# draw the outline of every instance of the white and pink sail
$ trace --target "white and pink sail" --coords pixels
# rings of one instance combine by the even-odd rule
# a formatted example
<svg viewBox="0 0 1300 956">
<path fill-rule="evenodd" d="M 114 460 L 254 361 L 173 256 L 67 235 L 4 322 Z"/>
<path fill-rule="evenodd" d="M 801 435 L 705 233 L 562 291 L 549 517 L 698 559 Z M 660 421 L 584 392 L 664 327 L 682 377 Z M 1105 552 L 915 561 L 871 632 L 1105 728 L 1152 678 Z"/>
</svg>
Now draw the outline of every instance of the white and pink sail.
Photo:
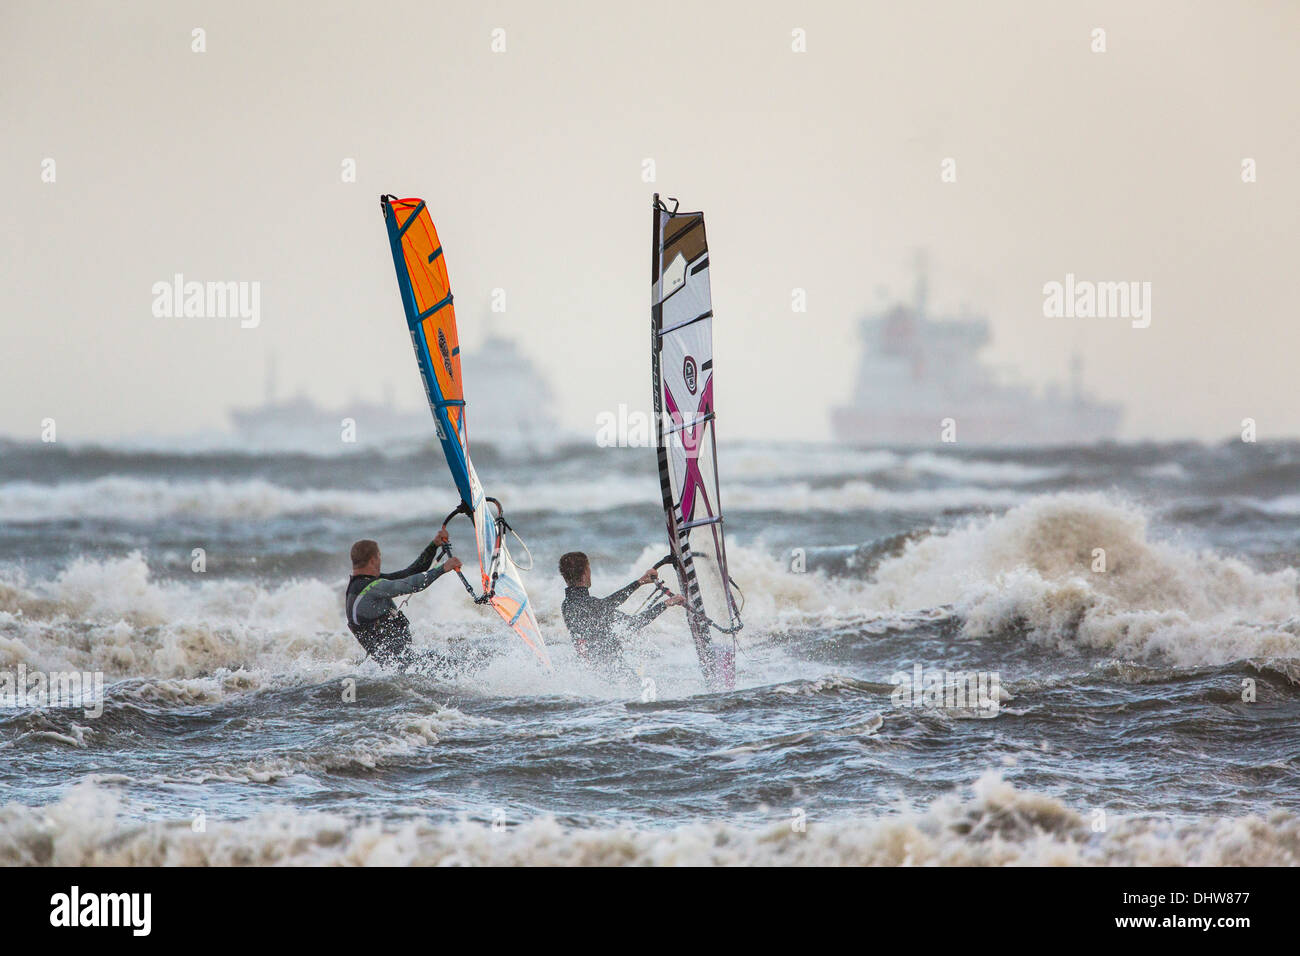
<svg viewBox="0 0 1300 956">
<path fill-rule="evenodd" d="M 709 273 L 709 256 L 703 213 L 671 210 L 655 195 L 653 208 L 652 313 L 652 371 L 657 431 L 657 459 L 671 554 L 686 601 L 687 617 L 706 681 L 712 689 L 731 689 L 735 678 L 735 635 L 742 626 L 737 598 L 743 599 L 728 572 L 723 514 L 718 486 L 714 394 L 713 317 Z"/>
</svg>

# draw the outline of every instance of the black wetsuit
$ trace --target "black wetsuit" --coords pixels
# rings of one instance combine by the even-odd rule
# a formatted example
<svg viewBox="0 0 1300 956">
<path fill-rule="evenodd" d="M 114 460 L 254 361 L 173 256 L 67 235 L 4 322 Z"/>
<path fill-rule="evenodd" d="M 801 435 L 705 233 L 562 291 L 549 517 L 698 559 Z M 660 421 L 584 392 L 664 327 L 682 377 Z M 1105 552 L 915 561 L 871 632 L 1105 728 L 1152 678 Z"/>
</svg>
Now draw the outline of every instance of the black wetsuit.
<svg viewBox="0 0 1300 956">
<path fill-rule="evenodd" d="M 382 664 L 404 665 L 410 661 L 411 634 L 409 621 L 393 602 L 394 597 L 418 592 L 427 587 L 443 573 L 443 566 L 431 567 L 437 546 L 431 543 L 411 565 L 403 570 L 379 575 L 353 575 L 349 581 L 345 599 L 345 610 L 349 628 L 367 652 Z"/>
<path fill-rule="evenodd" d="M 624 614 L 617 609 L 642 585 L 637 580 L 605 598 L 591 597 L 588 587 L 576 586 L 566 587 L 562 608 L 563 617 L 573 639 L 578 656 L 585 663 L 609 674 L 624 677 L 636 677 L 622 657 L 624 637 L 639 630 L 659 616 L 667 606 L 664 602 L 659 602 L 634 615 Z"/>
</svg>

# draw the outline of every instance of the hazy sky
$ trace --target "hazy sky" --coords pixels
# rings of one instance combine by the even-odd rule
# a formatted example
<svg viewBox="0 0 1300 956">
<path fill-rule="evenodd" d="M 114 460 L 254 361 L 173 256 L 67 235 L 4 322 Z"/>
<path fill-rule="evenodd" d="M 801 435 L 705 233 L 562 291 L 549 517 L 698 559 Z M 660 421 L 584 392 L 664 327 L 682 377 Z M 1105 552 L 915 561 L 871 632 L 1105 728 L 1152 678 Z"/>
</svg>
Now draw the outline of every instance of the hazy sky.
<svg viewBox="0 0 1300 956">
<path fill-rule="evenodd" d="M 1014 365 L 1032 382 L 1064 380 L 1072 350 L 1081 353 L 1093 392 L 1127 404 L 1126 437 L 1227 437 L 1250 415 L 1264 437 L 1300 434 L 1296 380 L 1300 209 L 1300 3 L 784 2 L 60 3 L 6 0 L 0 7 L 0 214 L 2 230 L 0 433 L 36 439 L 42 418 L 56 418 L 61 441 L 221 427 L 227 407 L 260 401 L 267 355 L 278 354 L 281 383 L 328 404 L 380 396 L 389 382 L 403 407 L 424 401 L 405 329 L 377 195 L 426 197 L 444 243 L 466 350 L 479 342 L 493 288 L 507 291 L 502 326 L 548 374 L 567 426 L 593 434 L 598 411 L 649 405 L 648 312 L 650 197 L 655 190 L 706 211 L 711 251 L 720 436 L 827 437 L 826 409 L 847 397 L 858 359 L 856 320 L 881 297 L 910 292 L 914 249 L 928 249 L 935 306 L 976 306 L 993 321 L 992 361 Z M 1085 279 L 1152 282 L 1152 321 L 1044 318 L 1042 286 L 1069 273 Z M 261 282 L 261 322 L 154 317 L 152 285 L 180 272 L 190 279 Z M 956 159 L 957 183 L 940 182 L 943 158 Z M 1257 161 L 1258 183 L 1240 181 L 1244 157 Z M 791 312 L 794 287 L 807 289 L 808 312 Z M 192 29 L 206 30 L 206 53 L 192 53 Z M 356 159 L 357 183 L 340 181 L 346 158 Z M 56 160 L 56 183 L 41 182 L 44 159 Z M 1096 27 L 1105 29 L 1106 53 L 1090 51 Z M 806 30 L 806 53 L 792 52 L 793 30 Z M 644 159 L 655 160 L 656 183 L 642 181 Z M 496 28 L 504 31 L 505 53 L 491 50 Z"/>
</svg>

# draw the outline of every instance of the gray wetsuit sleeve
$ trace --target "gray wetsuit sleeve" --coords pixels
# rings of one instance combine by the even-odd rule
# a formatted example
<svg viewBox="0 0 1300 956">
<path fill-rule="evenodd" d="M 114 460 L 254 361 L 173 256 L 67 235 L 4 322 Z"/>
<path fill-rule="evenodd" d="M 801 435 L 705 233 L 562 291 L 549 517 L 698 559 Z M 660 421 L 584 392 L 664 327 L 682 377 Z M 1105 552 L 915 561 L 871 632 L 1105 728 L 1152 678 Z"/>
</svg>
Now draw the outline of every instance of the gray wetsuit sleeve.
<svg viewBox="0 0 1300 956">
<path fill-rule="evenodd" d="M 382 615 L 391 609 L 391 605 L 385 606 L 384 602 L 403 595 L 413 594 L 425 589 L 444 573 L 441 563 L 425 572 L 420 572 L 398 579 L 377 579 L 369 585 L 357 600 L 355 607 L 356 616 L 360 619 L 373 619 Z"/>
</svg>

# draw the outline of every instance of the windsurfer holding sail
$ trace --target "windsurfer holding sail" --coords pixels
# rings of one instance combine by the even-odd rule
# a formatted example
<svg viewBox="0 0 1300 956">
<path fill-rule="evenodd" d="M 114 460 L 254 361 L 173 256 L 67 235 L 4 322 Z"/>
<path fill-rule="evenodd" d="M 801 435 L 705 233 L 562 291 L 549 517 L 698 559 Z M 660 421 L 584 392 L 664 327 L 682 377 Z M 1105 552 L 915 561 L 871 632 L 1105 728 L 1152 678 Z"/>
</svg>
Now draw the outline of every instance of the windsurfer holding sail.
<svg viewBox="0 0 1300 956">
<path fill-rule="evenodd" d="M 422 591 L 444 573 L 459 570 L 461 561 L 452 555 L 435 567 L 433 563 L 437 550 L 450 543 L 444 527 L 410 566 L 395 572 L 381 573 L 381 554 L 377 542 L 367 539 L 358 541 L 351 547 L 352 575 L 347 586 L 345 605 L 348 627 L 369 654 L 382 664 L 405 667 L 413 662 L 409 619 L 397 608 L 393 598 Z"/>
<path fill-rule="evenodd" d="M 631 616 L 617 609 L 640 587 L 657 581 L 658 574 L 655 569 L 648 570 L 639 578 L 604 599 L 590 596 L 591 568 L 588 556 L 580 551 L 563 554 L 559 563 L 559 570 L 567 585 L 562 606 L 563 617 L 572 636 L 579 659 L 585 664 L 612 676 L 622 677 L 635 676 L 622 657 L 624 638 L 644 627 L 669 607 L 684 605 L 684 599 L 678 595 L 672 595 Z"/>
</svg>

